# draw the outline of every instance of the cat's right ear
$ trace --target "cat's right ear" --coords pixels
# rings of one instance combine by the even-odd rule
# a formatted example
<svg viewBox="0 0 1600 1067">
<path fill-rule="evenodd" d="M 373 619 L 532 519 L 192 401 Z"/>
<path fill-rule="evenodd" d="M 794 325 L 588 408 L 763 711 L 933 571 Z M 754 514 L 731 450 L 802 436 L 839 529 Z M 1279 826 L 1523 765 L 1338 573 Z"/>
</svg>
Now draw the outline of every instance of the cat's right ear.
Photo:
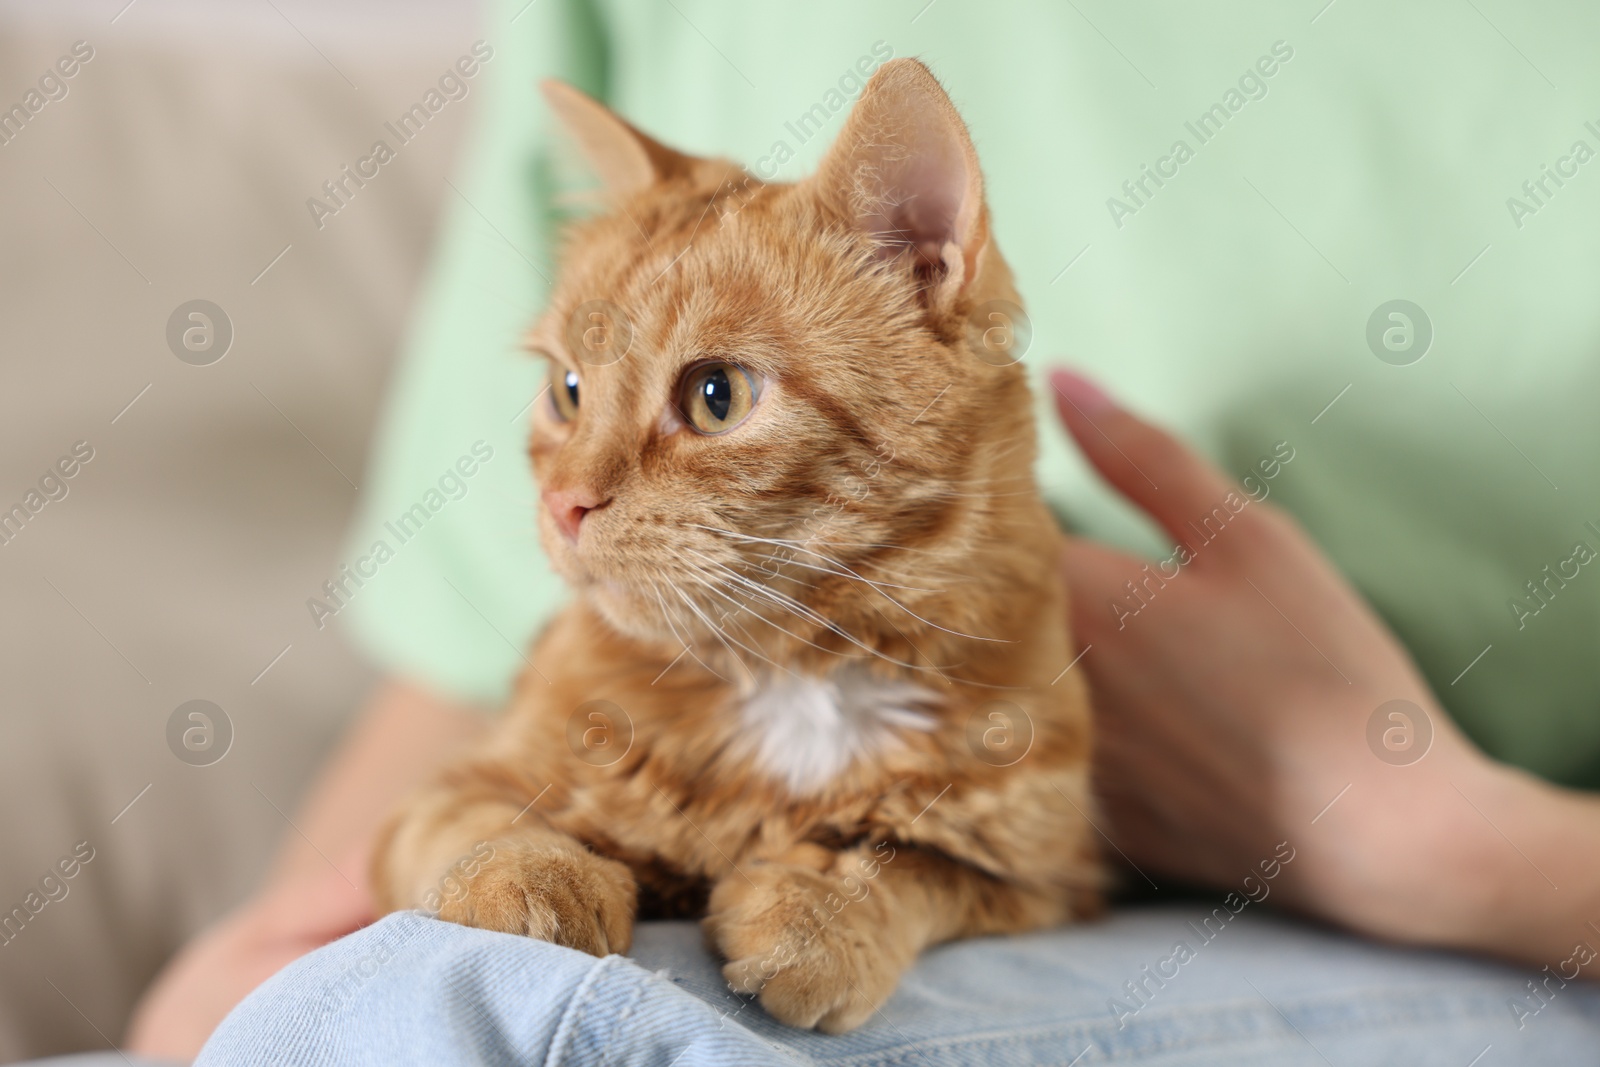
<svg viewBox="0 0 1600 1067">
<path fill-rule="evenodd" d="M 870 79 L 809 184 L 831 208 L 873 237 L 883 258 L 907 257 L 923 283 L 924 298 L 933 308 L 945 308 L 976 285 L 989 239 L 989 223 L 978 159 L 965 123 L 928 67 L 913 58 L 896 58 L 884 64 Z"/>
<path fill-rule="evenodd" d="M 547 78 L 539 86 L 552 111 L 575 140 L 600 179 L 608 195 L 617 200 L 625 199 L 658 182 L 689 174 L 694 162 L 693 158 L 666 147 L 635 128 L 598 101 L 566 83 Z"/>
</svg>

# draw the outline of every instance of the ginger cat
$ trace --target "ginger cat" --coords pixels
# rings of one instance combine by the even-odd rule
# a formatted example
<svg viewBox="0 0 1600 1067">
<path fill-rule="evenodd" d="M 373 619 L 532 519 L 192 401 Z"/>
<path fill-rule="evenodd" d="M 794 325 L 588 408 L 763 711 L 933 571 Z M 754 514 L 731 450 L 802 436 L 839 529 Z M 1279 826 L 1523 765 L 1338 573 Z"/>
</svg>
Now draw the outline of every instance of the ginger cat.
<svg viewBox="0 0 1600 1067">
<path fill-rule="evenodd" d="M 635 915 L 700 916 L 730 984 L 785 1023 L 842 1033 L 871 1018 L 923 947 L 954 938 L 1032 930 L 1096 911 L 1101 873 L 1089 823 L 1090 713 L 1081 671 L 1062 672 L 1074 658 L 1057 561 L 1062 538 L 1032 479 L 1035 444 L 1031 397 L 1000 302 L 1020 299 L 992 238 L 977 157 L 962 119 L 921 62 L 887 62 L 869 82 L 815 176 L 795 184 L 762 183 L 728 161 L 688 157 L 657 143 L 570 86 L 547 82 L 544 93 L 602 179 L 611 209 L 574 227 L 549 307 L 530 334 L 530 346 L 550 363 L 550 390 L 535 406 L 530 452 L 543 493 L 540 533 L 553 564 L 578 594 L 538 639 L 511 705 L 484 746 L 409 799 L 381 836 L 371 871 L 381 911 L 421 906 L 449 921 L 544 939 L 597 955 L 629 950 Z"/>
</svg>

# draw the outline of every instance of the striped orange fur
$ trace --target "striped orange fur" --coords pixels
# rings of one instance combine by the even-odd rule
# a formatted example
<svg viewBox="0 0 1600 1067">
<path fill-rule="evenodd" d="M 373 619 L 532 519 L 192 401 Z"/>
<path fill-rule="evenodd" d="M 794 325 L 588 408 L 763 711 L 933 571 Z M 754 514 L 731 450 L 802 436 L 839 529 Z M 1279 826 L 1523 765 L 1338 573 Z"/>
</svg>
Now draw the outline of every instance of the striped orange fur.
<svg viewBox="0 0 1600 1067">
<path fill-rule="evenodd" d="M 536 642 L 512 702 L 487 744 L 411 797 L 383 832 L 372 875 L 383 910 L 423 906 L 454 922 L 543 938 L 592 953 L 627 952 L 637 915 L 700 916 L 730 983 L 789 1024 L 842 1032 L 869 1019 L 922 948 L 947 939 L 1040 928 L 1094 912 L 1102 878 L 1088 817 L 1091 725 L 1082 671 L 1062 672 L 1074 655 L 1057 565 L 1061 536 L 1032 479 L 1036 437 L 1024 370 L 1006 358 L 1008 309 L 1021 302 L 990 232 L 978 163 L 964 124 L 926 67 L 895 59 L 873 76 L 815 176 L 794 184 L 761 183 L 731 162 L 689 157 L 658 144 L 576 90 L 548 84 L 545 94 L 605 183 L 608 209 L 573 228 L 548 309 L 530 333 L 530 346 L 553 363 L 564 409 L 547 395 L 537 404 L 529 452 L 547 501 L 539 520 L 550 559 L 577 594 Z M 756 398 L 744 420 L 724 433 L 699 433 L 684 401 L 683 379 L 710 364 L 747 374 Z"/>
</svg>

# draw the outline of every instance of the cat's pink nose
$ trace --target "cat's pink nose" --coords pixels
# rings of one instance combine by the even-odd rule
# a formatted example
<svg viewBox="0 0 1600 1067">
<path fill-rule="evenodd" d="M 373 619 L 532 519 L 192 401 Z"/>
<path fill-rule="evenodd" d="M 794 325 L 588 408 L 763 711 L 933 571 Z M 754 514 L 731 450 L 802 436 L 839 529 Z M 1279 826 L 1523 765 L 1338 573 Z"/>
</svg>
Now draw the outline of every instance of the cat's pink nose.
<svg viewBox="0 0 1600 1067">
<path fill-rule="evenodd" d="M 576 543 L 583 518 L 590 512 L 608 502 L 597 493 L 587 487 L 580 486 L 571 488 L 547 489 L 541 493 L 544 503 L 562 534 L 571 542 Z"/>
</svg>

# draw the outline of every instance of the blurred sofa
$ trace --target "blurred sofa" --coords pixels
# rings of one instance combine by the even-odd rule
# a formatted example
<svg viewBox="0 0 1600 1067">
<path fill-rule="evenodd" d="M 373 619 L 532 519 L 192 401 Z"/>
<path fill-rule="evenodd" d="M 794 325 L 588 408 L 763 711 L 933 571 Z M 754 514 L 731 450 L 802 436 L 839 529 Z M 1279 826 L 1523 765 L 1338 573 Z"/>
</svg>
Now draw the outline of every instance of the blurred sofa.
<svg viewBox="0 0 1600 1067">
<path fill-rule="evenodd" d="M 0 512 L 0 789 L 0 1061 L 105 1046 L 119 1037 L 138 992 L 186 937 L 242 900 L 262 873 L 302 791 L 373 679 L 333 626 L 317 632 L 304 607 L 335 565 L 392 357 L 423 269 L 452 154 L 470 122 L 471 99 L 452 104 L 321 229 L 306 205 L 478 37 L 472 5 L 338 0 L 223 5 L 195 0 L 55 0 L 0 6 Z M 221 711 L 196 720 L 178 709 L 198 699 Z M 191 318 L 193 300 L 222 311 Z"/>
</svg>

